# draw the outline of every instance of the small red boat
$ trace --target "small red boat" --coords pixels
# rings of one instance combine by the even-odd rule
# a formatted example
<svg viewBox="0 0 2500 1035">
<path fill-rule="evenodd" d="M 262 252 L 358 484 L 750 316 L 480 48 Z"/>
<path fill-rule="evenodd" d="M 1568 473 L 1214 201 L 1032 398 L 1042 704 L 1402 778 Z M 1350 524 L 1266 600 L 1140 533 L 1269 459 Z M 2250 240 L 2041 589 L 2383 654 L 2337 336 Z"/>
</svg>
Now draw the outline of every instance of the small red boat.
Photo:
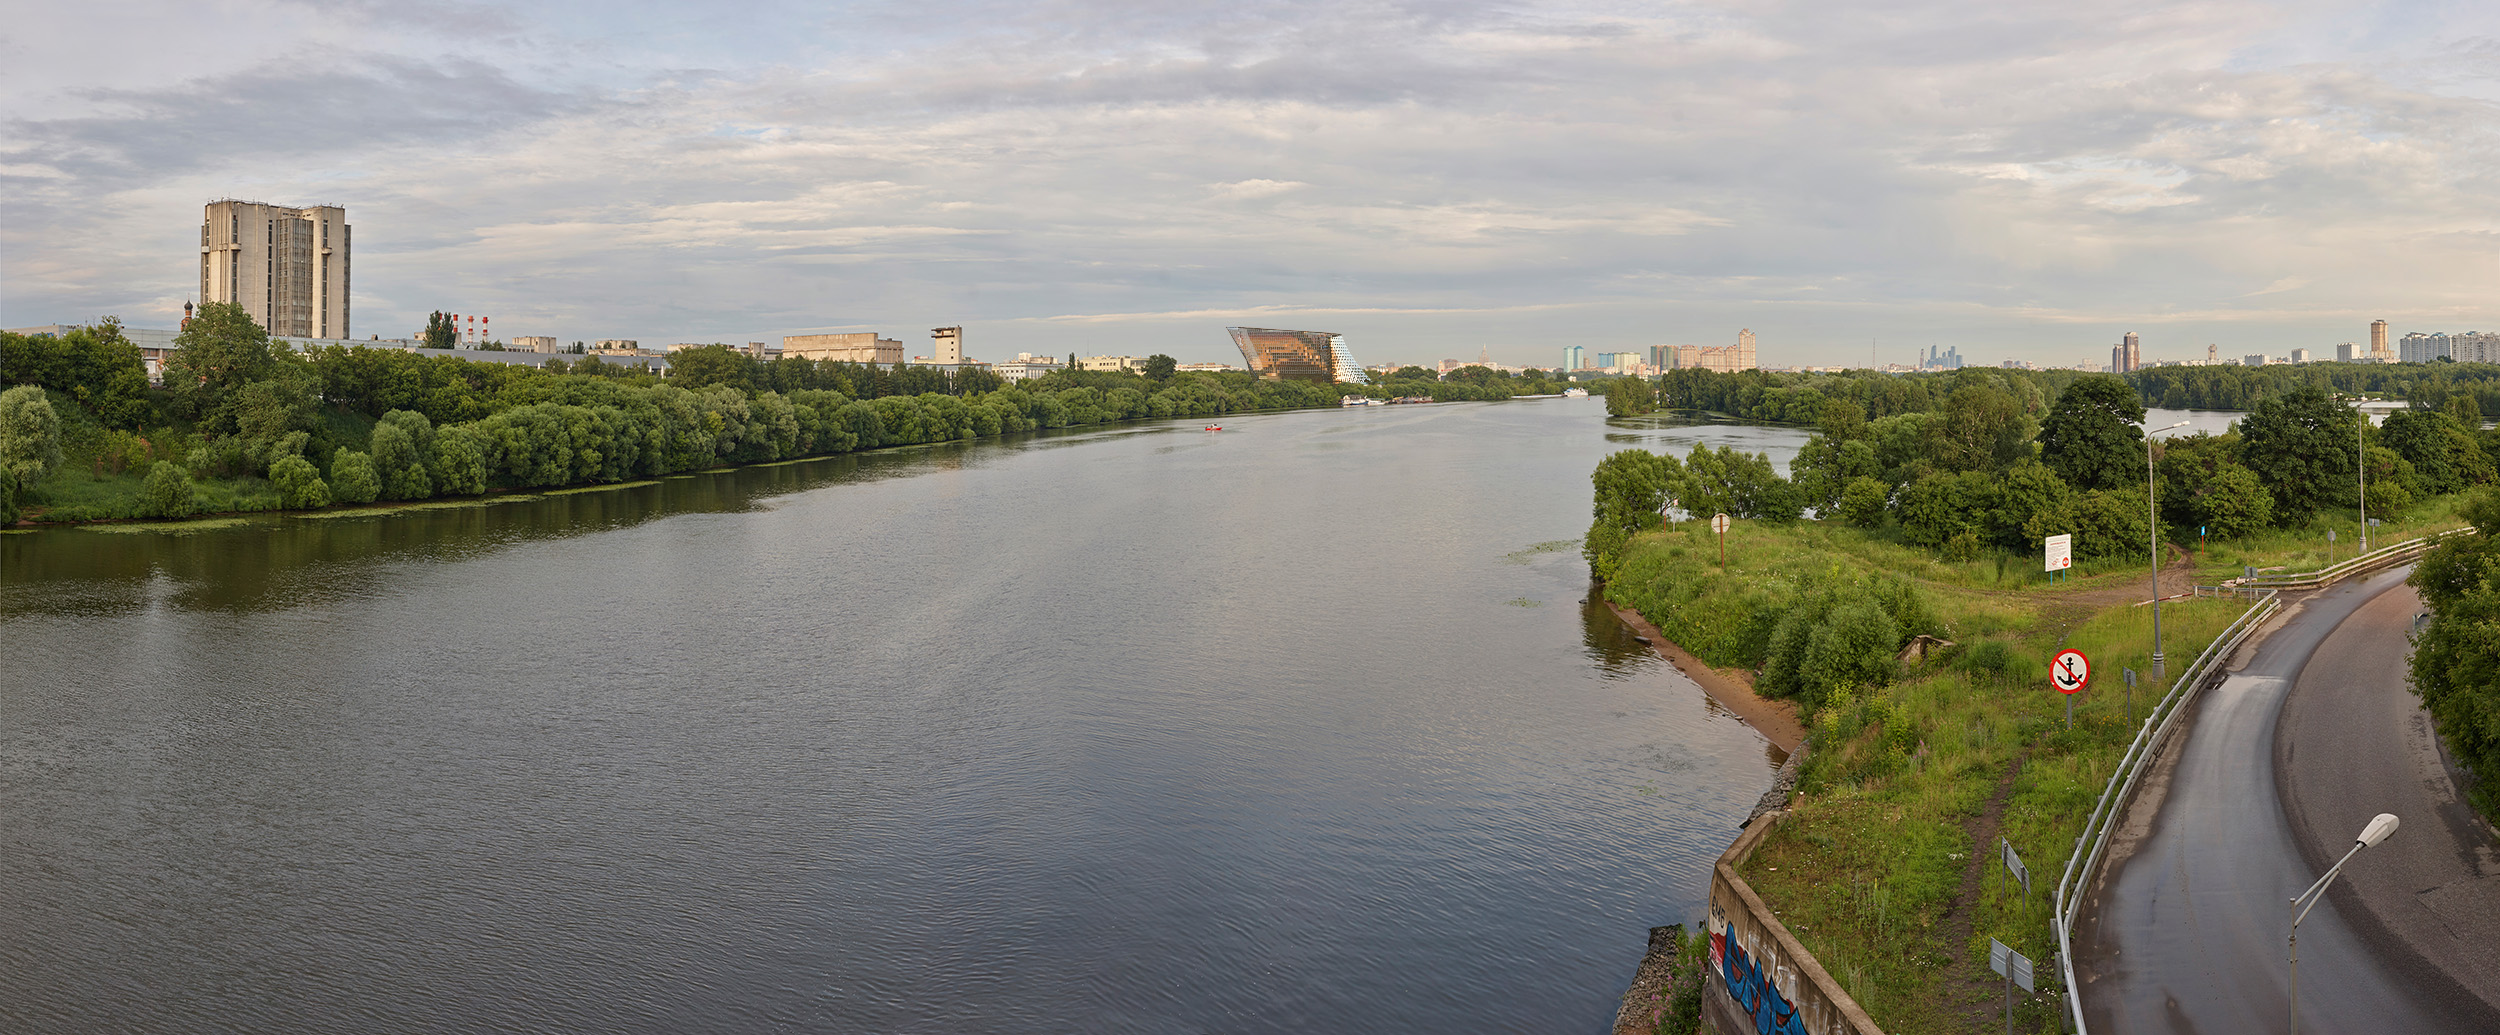
<svg viewBox="0 0 2500 1035">
<path fill-rule="evenodd" d="M 1221 425 L 1209 425 L 1204 428 L 1205 431 L 1216 432 L 1224 430 Z"/>
</svg>

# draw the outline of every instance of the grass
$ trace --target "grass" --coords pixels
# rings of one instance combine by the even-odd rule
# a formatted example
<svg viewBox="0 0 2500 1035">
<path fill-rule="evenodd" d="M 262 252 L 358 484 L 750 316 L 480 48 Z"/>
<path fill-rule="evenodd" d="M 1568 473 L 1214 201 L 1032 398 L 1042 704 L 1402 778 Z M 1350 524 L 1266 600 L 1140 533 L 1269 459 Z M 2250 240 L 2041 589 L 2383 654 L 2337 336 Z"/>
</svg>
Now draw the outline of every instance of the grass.
<svg viewBox="0 0 2500 1035">
<path fill-rule="evenodd" d="M 1998 1031 L 2002 980 L 1988 968 L 1988 940 L 1999 939 L 2035 960 L 2044 993 L 2052 987 L 2051 899 L 2079 831 L 2160 688 L 2150 679 L 2153 613 L 2138 603 L 2145 569 L 2119 563 L 2051 585 L 2036 558 L 2001 554 L 1948 562 L 1879 533 L 1808 522 L 1786 527 L 1740 526 L 1729 534 L 1727 568 L 1719 569 L 1716 540 L 1696 523 L 1636 536 L 1608 593 L 1641 610 L 1680 644 L 1718 665 L 1751 665 L 1765 621 L 1774 623 L 1809 578 L 1879 574 L 1912 582 L 1923 592 L 1946 637 L 1958 643 L 1878 691 L 1840 695 L 1804 716 L 1815 739 L 1789 818 L 1754 853 L 1743 874 L 1800 939 L 1887 1031 Z M 2205 547 L 2200 582 L 2238 574 L 2242 564 L 2313 569 L 2324 559 L 2322 526 Z M 2169 677 L 2176 678 L 2248 605 L 2243 599 L 2168 601 L 2161 614 Z M 2001 786 L 2007 789 L 1998 827 L 2031 869 L 2032 893 L 2002 880 L 1996 842 L 1974 843 L 1973 827 Z M 2073 726 L 2066 725 L 2065 699 L 2046 684 L 2047 659 L 2064 646 L 2083 650 L 2095 666 L 2092 687 L 2074 696 Z M 2424 502 L 2376 531 L 2374 542 L 2389 543 L 2457 524 L 2455 497 Z M 2057 1006 L 2044 996 L 2016 1008 L 2018 1029 L 2057 1031 Z M 1972 901 L 1958 902 L 1974 854 L 1986 875 Z M 2144 673 L 2129 714 L 2121 671 Z M 1966 939 L 1948 920 L 1957 904 L 1971 920 Z"/>
</svg>

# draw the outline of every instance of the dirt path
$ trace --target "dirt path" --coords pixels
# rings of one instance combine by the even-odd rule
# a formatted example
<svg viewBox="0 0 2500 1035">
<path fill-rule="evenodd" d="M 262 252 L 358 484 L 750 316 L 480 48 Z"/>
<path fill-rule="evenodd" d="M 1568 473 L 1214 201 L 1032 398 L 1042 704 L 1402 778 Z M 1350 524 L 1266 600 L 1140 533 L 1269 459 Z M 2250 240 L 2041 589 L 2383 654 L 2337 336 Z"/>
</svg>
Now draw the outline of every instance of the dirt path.
<svg viewBox="0 0 2500 1035">
<path fill-rule="evenodd" d="M 1968 947 L 1974 933 L 1974 916 L 1985 881 L 1993 871 L 2010 880 L 1998 867 L 2000 856 L 1995 843 L 2008 800 L 2029 753 L 2025 751 L 2014 758 L 1982 812 L 1964 825 L 1971 836 L 1972 851 L 1958 889 L 1942 919 L 1946 934 L 1942 944 L 1957 957 L 1946 961 L 1945 969 L 1948 1000 L 1973 1029 L 1981 1029 L 1998 1014 L 1988 1006 L 2001 990 L 1997 984 L 1970 978 L 1968 968 L 1958 966 L 1958 953 Z"/>
<path fill-rule="evenodd" d="M 1803 743 L 1804 731 L 1791 702 L 1764 699 L 1753 692 L 1750 673 L 1711 667 L 1665 637 L 1661 631 L 1638 612 L 1608 601 L 1609 608 L 1628 626 L 1650 643 L 1651 648 L 1700 685 L 1711 698 L 1730 710 L 1785 753 L 1793 753 Z"/>
</svg>

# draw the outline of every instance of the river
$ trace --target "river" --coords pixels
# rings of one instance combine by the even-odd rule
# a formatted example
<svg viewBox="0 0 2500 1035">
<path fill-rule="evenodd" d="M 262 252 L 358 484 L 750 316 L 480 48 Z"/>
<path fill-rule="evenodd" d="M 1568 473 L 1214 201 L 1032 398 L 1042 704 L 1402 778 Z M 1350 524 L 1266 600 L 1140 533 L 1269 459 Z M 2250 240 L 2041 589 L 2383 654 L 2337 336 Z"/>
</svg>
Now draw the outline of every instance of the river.
<svg viewBox="0 0 2500 1035">
<path fill-rule="evenodd" d="M 1627 444 L 1684 449 L 1695 434 L 1793 453 L 1797 431 L 1607 424 L 1600 400 L 1553 399 L 1235 416 L 1216 434 L 1184 421 L 1035 435 L 675 478 L 643 486 L 375 516 L 266 517 L 175 532 L 72 528 L 0 535 L 0 1031 L 171 1031 L 1543 1032 L 1604 1030 L 1652 924 L 1699 919 L 1711 864 L 1768 780 L 1774 752 L 1590 603 L 1577 549 L 1594 461 Z"/>
</svg>

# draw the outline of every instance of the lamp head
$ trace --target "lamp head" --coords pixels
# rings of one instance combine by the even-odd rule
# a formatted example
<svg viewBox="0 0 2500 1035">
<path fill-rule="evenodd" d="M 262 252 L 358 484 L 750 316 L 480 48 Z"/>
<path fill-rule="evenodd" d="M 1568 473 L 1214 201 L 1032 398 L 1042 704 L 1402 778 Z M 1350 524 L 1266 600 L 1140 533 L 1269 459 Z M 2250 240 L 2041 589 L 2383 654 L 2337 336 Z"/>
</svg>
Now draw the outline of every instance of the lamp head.
<svg viewBox="0 0 2500 1035">
<path fill-rule="evenodd" d="M 2158 431 L 2176 429 L 2174 428 L 2184 427 L 2191 423 L 2189 420 L 2182 420 L 2156 430 Z"/>
<path fill-rule="evenodd" d="M 2381 813 L 2372 819 L 2363 829 L 2356 840 L 2363 847 L 2374 846 L 2383 841 L 2398 829 L 2399 819 L 2395 814 Z"/>
</svg>

